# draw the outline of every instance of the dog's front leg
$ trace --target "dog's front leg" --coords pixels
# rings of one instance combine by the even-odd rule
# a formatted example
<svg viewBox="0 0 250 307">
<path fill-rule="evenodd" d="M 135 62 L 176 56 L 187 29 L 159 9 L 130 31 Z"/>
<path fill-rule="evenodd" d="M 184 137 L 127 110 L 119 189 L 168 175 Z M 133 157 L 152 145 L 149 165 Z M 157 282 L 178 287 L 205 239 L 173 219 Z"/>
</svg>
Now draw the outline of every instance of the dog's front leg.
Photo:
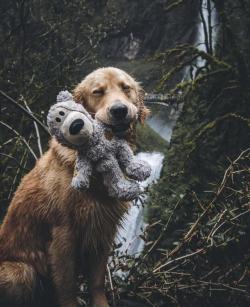
<svg viewBox="0 0 250 307">
<path fill-rule="evenodd" d="M 72 235 L 72 231 L 70 227 L 65 225 L 63 226 L 58 226 L 53 229 L 53 233 L 52 242 L 49 249 L 51 269 L 52 269 L 52 274 L 53 282 L 55 286 L 57 294 L 57 299 L 61 307 L 78 307 L 77 299 L 76 282 L 75 259 L 75 249 L 74 236 Z"/>
<path fill-rule="evenodd" d="M 90 301 L 91 299 L 90 306 L 93 307 L 109 307 L 105 293 L 105 276 L 107 265 L 108 257 L 108 253 L 101 253 L 98 255 L 92 255 L 88 257 L 88 270 L 87 268 L 89 286 L 90 296 Z"/>
</svg>

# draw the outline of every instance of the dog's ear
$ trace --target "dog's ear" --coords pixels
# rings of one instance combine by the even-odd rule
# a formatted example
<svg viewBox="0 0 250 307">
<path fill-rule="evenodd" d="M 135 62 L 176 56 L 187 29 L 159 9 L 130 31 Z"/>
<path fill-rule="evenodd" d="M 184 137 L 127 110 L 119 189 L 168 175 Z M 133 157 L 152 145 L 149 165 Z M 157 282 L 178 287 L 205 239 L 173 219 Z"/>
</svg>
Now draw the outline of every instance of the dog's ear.
<svg viewBox="0 0 250 307">
<path fill-rule="evenodd" d="M 137 98 L 138 116 L 138 120 L 140 123 L 144 123 L 146 119 L 150 113 L 150 110 L 144 105 L 144 101 L 145 93 L 144 89 L 138 84 L 137 87 Z"/>
<path fill-rule="evenodd" d="M 83 83 L 84 82 L 82 82 L 78 84 L 73 91 L 73 95 L 75 102 L 80 103 L 84 106 L 86 107 L 86 89 Z"/>
</svg>

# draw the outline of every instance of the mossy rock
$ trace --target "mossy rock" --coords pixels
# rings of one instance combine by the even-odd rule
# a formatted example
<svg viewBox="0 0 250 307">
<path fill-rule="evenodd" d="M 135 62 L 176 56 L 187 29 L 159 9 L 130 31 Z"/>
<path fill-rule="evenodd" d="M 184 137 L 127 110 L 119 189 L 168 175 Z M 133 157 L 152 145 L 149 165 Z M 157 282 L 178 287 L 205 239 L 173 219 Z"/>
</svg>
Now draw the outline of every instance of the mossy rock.
<svg viewBox="0 0 250 307">
<path fill-rule="evenodd" d="M 165 153 L 166 152 L 169 145 L 169 143 L 165 140 L 157 133 L 147 124 L 143 124 L 145 125 L 138 125 L 137 128 L 137 140 L 136 138 L 137 151 L 149 151 L 151 152 L 156 151 Z"/>
</svg>

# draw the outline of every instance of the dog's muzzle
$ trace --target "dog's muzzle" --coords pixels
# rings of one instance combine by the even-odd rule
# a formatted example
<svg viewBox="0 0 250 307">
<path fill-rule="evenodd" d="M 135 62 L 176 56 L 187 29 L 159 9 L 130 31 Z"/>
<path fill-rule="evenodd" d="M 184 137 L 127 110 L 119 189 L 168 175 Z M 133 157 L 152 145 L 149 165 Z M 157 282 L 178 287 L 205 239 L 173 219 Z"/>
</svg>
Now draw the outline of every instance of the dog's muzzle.
<svg viewBox="0 0 250 307">
<path fill-rule="evenodd" d="M 124 121 L 126 118 L 128 114 L 128 107 L 124 104 L 119 101 L 118 100 L 110 109 L 110 113 L 113 121 L 118 121 L 116 122 Z"/>
</svg>

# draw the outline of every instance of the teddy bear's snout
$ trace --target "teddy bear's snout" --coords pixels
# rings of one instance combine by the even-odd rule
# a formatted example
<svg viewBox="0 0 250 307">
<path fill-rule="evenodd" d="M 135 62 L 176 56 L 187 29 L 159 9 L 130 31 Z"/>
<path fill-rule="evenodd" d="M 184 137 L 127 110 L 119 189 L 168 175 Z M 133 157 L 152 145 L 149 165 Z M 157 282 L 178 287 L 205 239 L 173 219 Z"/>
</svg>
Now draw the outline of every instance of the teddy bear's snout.
<svg viewBox="0 0 250 307">
<path fill-rule="evenodd" d="M 71 124 L 69 128 L 69 131 L 71 135 L 75 135 L 79 133 L 84 125 L 84 121 L 81 119 L 77 119 L 75 120 L 71 123 Z"/>
</svg>

